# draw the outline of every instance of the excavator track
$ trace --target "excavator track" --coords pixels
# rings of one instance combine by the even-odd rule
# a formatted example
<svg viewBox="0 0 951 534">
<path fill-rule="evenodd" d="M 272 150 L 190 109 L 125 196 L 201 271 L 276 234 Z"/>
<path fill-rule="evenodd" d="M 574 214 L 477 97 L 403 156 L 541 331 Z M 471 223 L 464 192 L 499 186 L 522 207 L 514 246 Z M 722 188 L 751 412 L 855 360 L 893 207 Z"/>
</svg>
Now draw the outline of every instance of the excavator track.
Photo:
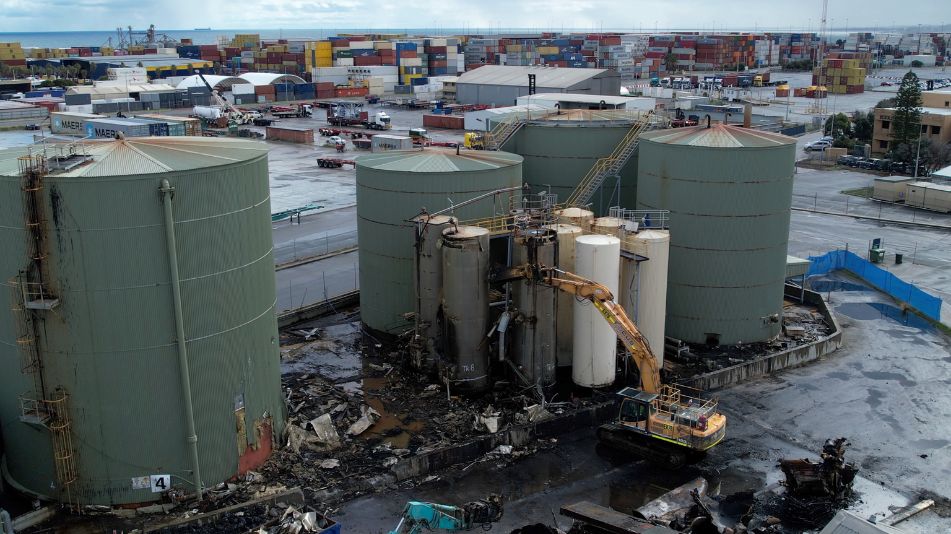
<svg viewBox="0 0 951 534">
<path fill-rule="evenodd" d="M 652 463 L 657 464 L 669 469 L 678 469 L 701 460 L 704 456 L 704 452 L 697 452 L 683 446 L 676 445 L 632 431 L 618 424 L 609 423 L 598 427 L 597 436 L 600 444 L 609 448 L 636 455 Z"/>
</svg>

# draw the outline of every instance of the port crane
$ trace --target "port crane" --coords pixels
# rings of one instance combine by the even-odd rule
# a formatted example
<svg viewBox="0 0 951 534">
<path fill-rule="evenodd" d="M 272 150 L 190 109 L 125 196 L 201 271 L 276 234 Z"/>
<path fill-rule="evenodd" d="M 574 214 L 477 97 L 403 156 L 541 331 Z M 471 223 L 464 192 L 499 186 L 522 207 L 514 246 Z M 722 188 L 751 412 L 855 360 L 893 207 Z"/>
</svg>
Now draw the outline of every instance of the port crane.
<svg viewBox="0 0 951 534">
<path fill-rule="evenodd" d="M 619 414 L 615 421 L 598 428 L 598 441 L 610 447 L 634 453 L 672 468 L 678 468 L 699 457 L 723 440 L 726 429 L 726 417 L 718 411 L 718 399 L 704 399 L 684 394 L 681 387 L 662 383 L 658 362 L 648 343 L 621 306 L 614 302 L 612 292 L 602 284 L 559 269 L 531 264 L 511 268 L 496 277 L 495 281 L 526 280 L 544 284 L 591 302 L 611 327 L 638 368 L 640 377 L 640 389 L 626 387 L 617 393 L 621 398 Z"/>
<path fill-rule="evenodd" d="M 476 526 L 481 526 L 485 530 L 491 529 L 491 524 L 500 521 L 503 514 L 503 503 L 500 495 L 490 495 L 487 499 L 469 502 L 460 506 L 414 501 L 408 502 L 404 508 L 399 523 L 389 534 L 419 534 L 425 530 L 437 530 L 456 531 L 469 530 Z"/>
</svg>

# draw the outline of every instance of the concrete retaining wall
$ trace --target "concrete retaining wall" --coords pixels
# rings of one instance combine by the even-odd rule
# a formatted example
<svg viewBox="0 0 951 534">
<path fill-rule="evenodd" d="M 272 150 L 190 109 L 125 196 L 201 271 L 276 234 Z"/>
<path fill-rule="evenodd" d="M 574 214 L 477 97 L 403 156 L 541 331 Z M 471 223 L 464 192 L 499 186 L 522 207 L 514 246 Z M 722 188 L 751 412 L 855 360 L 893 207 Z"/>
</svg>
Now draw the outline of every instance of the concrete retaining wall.
<svg viewBox="0 0 951 534">
<path fill-rule="evenodd" d="M 706 391 L 733 385 L 750 379 L 764 376 L 780 370 L 799 366 L 816 360 L 837 350 L 842 345 L 842 330 L 835 317 L 819 293 L 807 290 L 803 293 L 805 303 L 816 307 L 829 325 L 834 329 L 832 333 L 810 344 L 763 356 L 750 361 L 694 377 L 681 383 Z M 796 286 L 787 285 L 785 289 L 787 297 L 798 300 L 802 290 Z"/>
</svg>

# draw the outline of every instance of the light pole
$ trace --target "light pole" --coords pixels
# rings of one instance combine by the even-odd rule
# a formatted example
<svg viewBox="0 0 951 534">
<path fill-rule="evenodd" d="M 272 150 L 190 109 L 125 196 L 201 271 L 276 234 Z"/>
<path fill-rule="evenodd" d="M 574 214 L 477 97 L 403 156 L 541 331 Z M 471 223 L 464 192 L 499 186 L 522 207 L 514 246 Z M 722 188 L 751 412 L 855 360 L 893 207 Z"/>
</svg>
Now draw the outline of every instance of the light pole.
<svg viewBox="0 0 951 534">
<path fill-rule="evenodd" d="M 919 124 L 919 134 L 918 138 L 916 156 L 915 163 L 915 167 L 913 175 L 914 179 L 918 177 L 918 172 L 920 155 L 921 141 L 921 124 Z"/>
</svg>

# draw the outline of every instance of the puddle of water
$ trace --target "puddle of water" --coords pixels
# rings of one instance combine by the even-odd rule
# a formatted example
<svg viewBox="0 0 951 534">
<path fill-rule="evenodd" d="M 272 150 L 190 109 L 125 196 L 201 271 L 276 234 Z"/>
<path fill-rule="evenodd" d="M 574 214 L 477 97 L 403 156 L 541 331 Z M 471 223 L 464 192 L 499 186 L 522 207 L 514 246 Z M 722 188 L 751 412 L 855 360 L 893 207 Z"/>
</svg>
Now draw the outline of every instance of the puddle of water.
<svg viewBox="0 0 951 534">
<path fill-rule="evenodd" d="M 866 320 L 887 319 L 903 325 L 913 327 L 922 330 L 930 331 L 935 329 L 929 322 L 915 314 L 910 312 L 906 312 L 894 306 L 885 303 L 869 302 L 850 302 L 837 305 L 835 311 L 857 320 Z"/>
<path fill-rule="evenodd" d="M 426 424 L 422 421 L 407 420 L 407 413 L 394 413 L 389 410 L 383 400 L 372 394 L 383 391 L 387 385 L 388 381 L 387 377 L 364 377 L 360 388 L 366 393 L 365 402 L 382 416 L 379 420 L 360 437 L 367 440 L 380 439 L 391 444 L 392 448 L 407 448 L 413 435 L 423 430 Z"/>
<path fill-rule="evenodd" d="M 845 280 L 831 279 L 822 279 L 818 280 L 813 280 L 809 282 L 810 289 L 820 293 L 827 293 L 831 291 L 854 291 L 867 292 L 874 291 L 872 288 L 858 283 Z"/>
<path fill-rule="evenodd" d="M 899 373 L 880 371 L 863 371 L 862 374 L 867 378 L 884 381 L 896 381 L 905 387 L 911 387 L 918 384 L 914 381 L 910 380 L 904 375 Z"/>
</svg>

